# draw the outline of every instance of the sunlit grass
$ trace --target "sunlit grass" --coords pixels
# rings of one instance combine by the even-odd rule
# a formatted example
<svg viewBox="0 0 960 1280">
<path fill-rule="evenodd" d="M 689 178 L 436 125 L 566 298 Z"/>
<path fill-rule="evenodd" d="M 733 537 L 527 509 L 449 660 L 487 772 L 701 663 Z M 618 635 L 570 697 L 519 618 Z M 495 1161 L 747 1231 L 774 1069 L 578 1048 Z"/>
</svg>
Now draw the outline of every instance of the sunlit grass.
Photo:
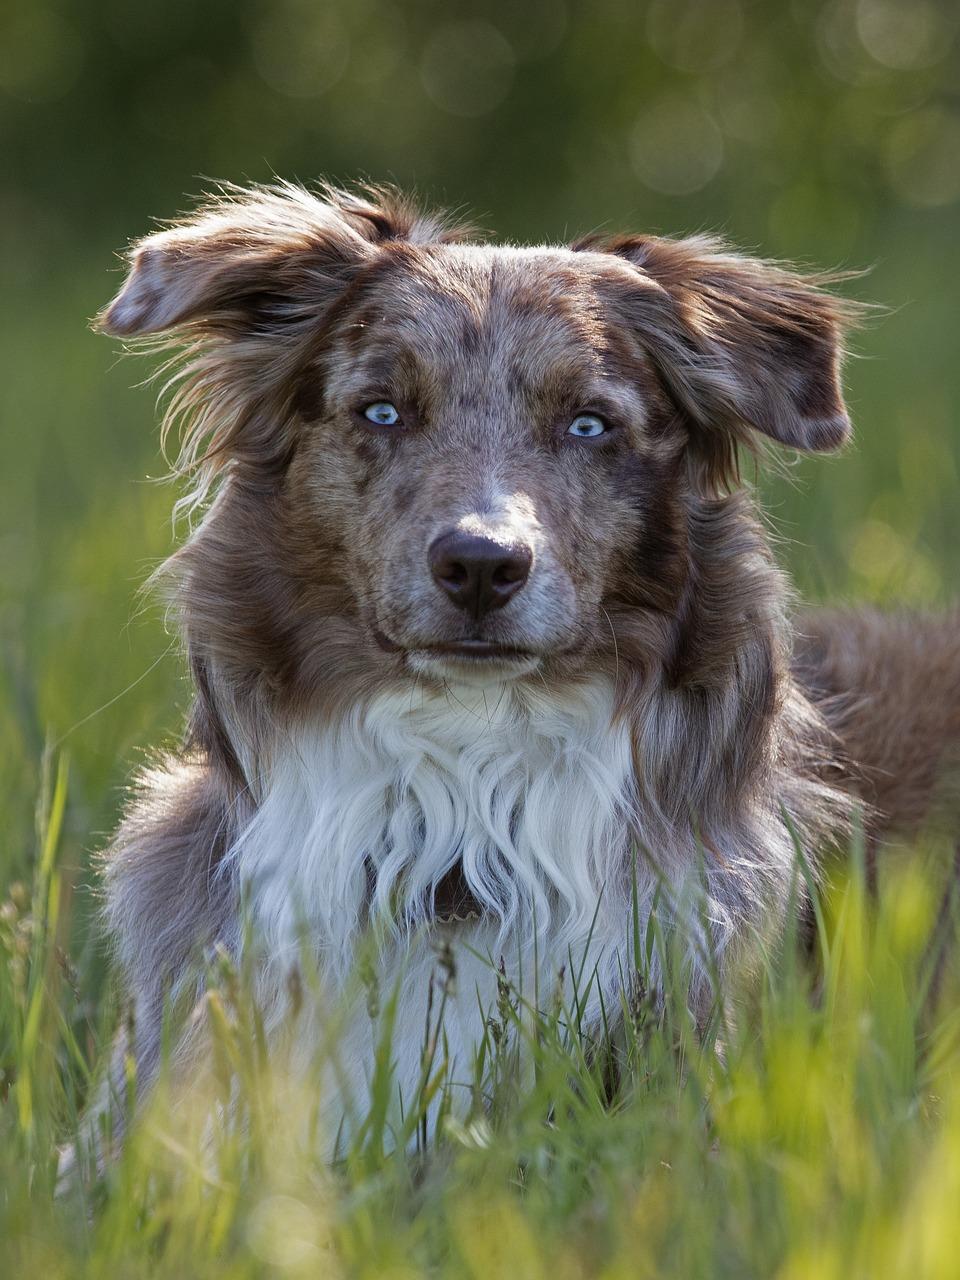
<svg viewBox="0 0 960 1280">
<path fill-rule="evenodd" d="M 436 984 L 425 1018 L 422 1083 L 397 1130 L 391 1116 L 391 990 L 381 991 L 372 1011 L 383 1027 L 370 1105 L 354 1122 L 333 1165 L 321 1158 L 317 1083 L 337 1038 L 319 1050 L 316 1077 L 291 1076 L 266 1049 L 249 973 L 215 954 L 202 1008 L 211 1070 L 185 1083 L 166 1071 L 116 1157 L 55 1197 L 56 1144 L 78 1130 L 80 1107 L 109 1047 L 109 1020 L 89 1026 L 64 952 L 67 879 L 58 858 L 70 781 L 63 757 L 46 768 L 32 884 L 13 885 L 0 912 L 0 1063 L 0 1266 L 3 1274 L 30 1276 L 545 1276 L 720 1276 L 851 1277 L 954 1275 L 960 1168 L 960 1030 L 955 965 L 938 965 L 931 943 L 945 885 L 935 847 L 889 864 L 874 901 L 867 890 L 857 843 L 836 865 L 819 901 L 813 947 L 790 935 L 700 1037 L 684 1004 L 681 949 L 656 932 L 625 942 L 624 1031 L 614 1036 L 577 1030 L 576 997 L 542 992 L 539 1009 L 525 1006 L 503 982 L 471 1078 L 453 1080 L 443 1060 L 443 987 L 455 979 L 456 953 L 438 956 Z M 652 1001 L 642 978 L 653 954 L 668 974 L 666 1001 Z M 424 1133 L 421 1117 L 440 1100 L 440 1122 Z M 302 998 L 310 999 L 311 975 L 302 973 Z"/>
</svg>

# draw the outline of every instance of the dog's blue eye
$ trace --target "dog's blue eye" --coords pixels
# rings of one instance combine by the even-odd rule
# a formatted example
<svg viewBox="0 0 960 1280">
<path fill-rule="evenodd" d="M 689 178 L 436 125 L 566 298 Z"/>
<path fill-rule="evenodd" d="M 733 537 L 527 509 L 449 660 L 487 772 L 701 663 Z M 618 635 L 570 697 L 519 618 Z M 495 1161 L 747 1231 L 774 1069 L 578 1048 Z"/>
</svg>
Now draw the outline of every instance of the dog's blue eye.
<svg viewBox="0 0 960 1280">
<path fill-rule="evenodd" d="M 605 434 L 608 428 L 603 419 L 594 414 L 581 414 L 576 417 L 568 428 L 567 434 L 580 438 L 595 438 Z"/>
<path fill-rule="evenodd" d="M 389 402 L 374 402 L 364 408 L 363 413 L 366 419 L 380 426 L 394 426 L 400 422 L 400 414 L 394 405 Z"/>
</svg>

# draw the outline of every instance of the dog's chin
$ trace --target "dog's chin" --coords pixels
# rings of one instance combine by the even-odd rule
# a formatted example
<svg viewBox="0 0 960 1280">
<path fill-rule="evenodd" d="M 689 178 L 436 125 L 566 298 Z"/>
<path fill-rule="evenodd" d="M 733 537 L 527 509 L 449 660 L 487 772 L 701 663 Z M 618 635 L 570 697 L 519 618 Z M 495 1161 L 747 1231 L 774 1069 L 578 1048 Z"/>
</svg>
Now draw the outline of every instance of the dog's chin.
<svg viewBox="0 0 960 1280">
<path fill-rule="evenodd" d="M 533 651 L 483 641 L 469 640 L 405 650 L 405 661 L 411 671 L 450 683 L 473 685 L 501 684 L 534 673 L 541 664 L 541 656 Z"/>
<path fill-rule="evenodd" d="M 536 672 L 541 666 L 543 655 L 529 648 L 479 639 L 446 640 L 427 644 L 400 645 L 378 629 L 373 632 L 377 645 L 386 652 L 398 655 L 411 673 L 453 683 L 476 685 L 501 684 Z"/>
</svg>

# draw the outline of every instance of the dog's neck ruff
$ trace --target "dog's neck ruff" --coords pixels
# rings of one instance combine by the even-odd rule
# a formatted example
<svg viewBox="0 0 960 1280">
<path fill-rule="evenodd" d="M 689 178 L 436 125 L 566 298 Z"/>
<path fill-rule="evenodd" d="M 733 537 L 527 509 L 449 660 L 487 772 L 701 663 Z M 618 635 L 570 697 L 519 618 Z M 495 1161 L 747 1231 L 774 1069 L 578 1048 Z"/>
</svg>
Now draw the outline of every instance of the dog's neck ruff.
<svg viewBox="0 0 960 1280">
<path fill-rule="evenodd" d="M 526 937 L 549 930 L 554 943 L 587 936 L 603 899 L 621 898 L 628 864 L 633 782 L 629 727 L 615 719 L 612 682 L 595 677 L 557 694 L 521 685 L 386 693 L 354 709 L 336 725 L 297 730 L 278 745 L 261 769 L 259 807 L 226 858 L 244 883 L 256 926 L 274 955 L 296 948 L 305 935 L 329 963 L 349 962 L 355 937 L 368 920 L 383 922 L 397 936 L 446 916 L 479 913 L 497 924 L 501 940 L 523 927 Z"/>
</svg>

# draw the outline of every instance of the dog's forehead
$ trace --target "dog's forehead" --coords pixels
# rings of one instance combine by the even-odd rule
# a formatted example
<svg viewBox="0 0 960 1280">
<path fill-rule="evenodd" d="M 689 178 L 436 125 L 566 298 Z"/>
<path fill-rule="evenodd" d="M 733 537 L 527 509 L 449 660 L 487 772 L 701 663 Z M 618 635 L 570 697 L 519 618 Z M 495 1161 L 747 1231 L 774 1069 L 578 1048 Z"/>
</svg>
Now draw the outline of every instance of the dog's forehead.
<svg viewBox="0 0 960 1280">
<path fill-rule="evenodd" d="M 603 283 L 622 276 L 631 269 L 611 256 L 595 253 L 579 253 L 562 247 L 452 244 L 421 247 L 398 255 L 393 280 L 397 301 L 421 315 L 433 307 L 451 312 L 457 309 L 481 324 L 495 325 L 552 319 L 574 321 L 599 307 L 598 295 Z"/>
<path fill-rule="evenodd" d="M 385 370 L 397 361 L 433 369 L 437 375 L 457 380 L 501 374 L 515 383 L 601 371 L 614 348 L 625 342 L 607 305 L 604 285 L 623 282 L 638 273 L 609 255 L 549 247 L 480 246 L 454 245 L 396 246 L 381 263 L 356 308 L 346 317 L 342 333 L 352 357 L 349 361 L 353 378 L 361 381 L 370 370 Z"/>
</svg>

